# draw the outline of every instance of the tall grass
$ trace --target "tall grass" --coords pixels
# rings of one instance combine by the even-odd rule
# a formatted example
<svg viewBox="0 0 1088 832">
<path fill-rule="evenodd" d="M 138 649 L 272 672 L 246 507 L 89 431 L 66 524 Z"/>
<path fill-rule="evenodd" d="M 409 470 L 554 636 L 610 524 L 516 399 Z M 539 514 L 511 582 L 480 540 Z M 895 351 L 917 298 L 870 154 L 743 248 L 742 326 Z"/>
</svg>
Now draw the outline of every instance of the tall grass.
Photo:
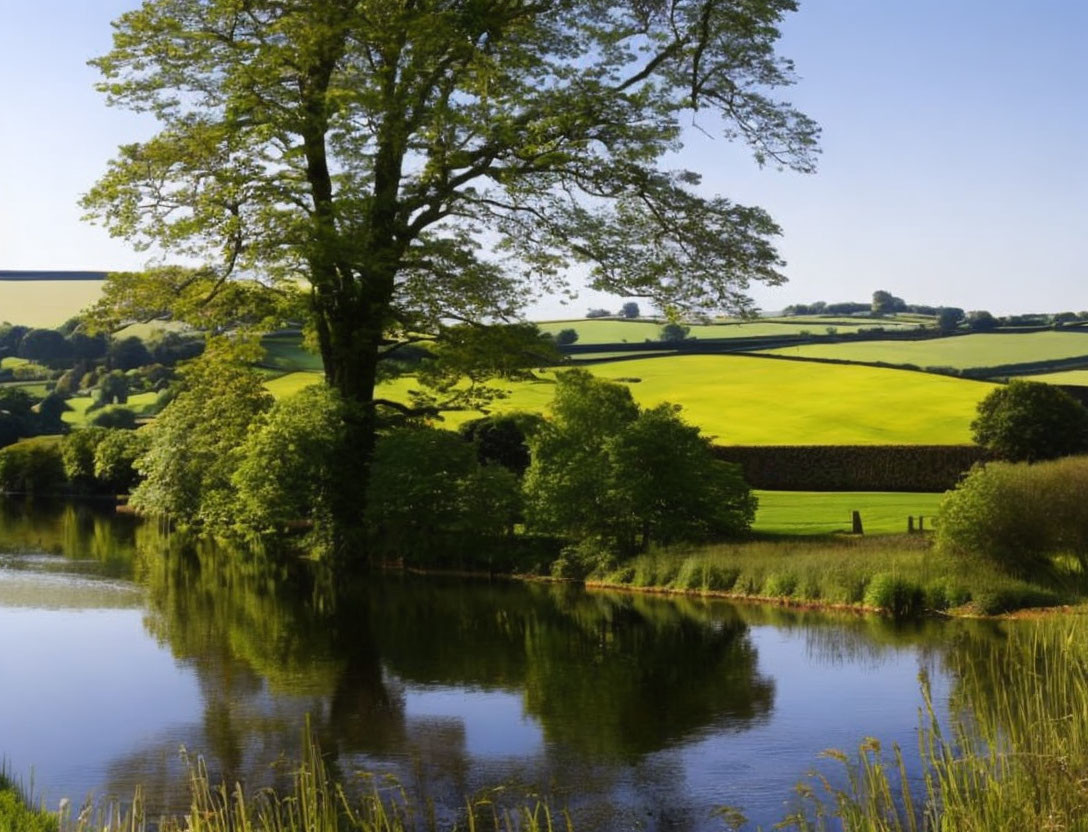
<svg viewBox="0 0 1088 832">
<path fill-rule="evenodd" d="M 615 567 L 599 570 L 586 582 L 592 585 L 767 599 L 794 603 L 879 609 L 904 617 L 928 610 L 942 611 L 970 604 L 975 612 L 995 614 L 1026 607 L 1050 606 L 1068 599 L 1052 589 L 1008 576 L 995 566 L 973 563 L 935 552 L 926 536 L 796 538 L 694 548 L 675 548 L 652 551 Z"/>
<path fill-rule="evenodd" d="M 440 829 L 431 805 L 414 802 L 405 789 L 392 780 L 368 779 L 369 787 L 359 796 L 351 797 L 343 785 L 332 778 L 307 724 L 304 734 L 303 759 L 293 774 L 290 791 L 282 795 L 270 789 L 248 791 L 241 785 L 213 784 L 202 758 L 189 761 L 190 808 L 184 815 L 149 819 L 142 794 L 138 789 L 130 805 L 87 803 L 74 813 L 64 806 L 57 815 L 32 812 L 23 807 L 14 824 L 4 825 L 3 794 L 0 790 L 0 829 L 4 832 L 59 832 L 75 832 L 310 832 L 403 832 Z M 567 813 L 554 813 L 545 802 L 504 809 L 491 796 L 485 795 L 467 800 L 462 820 L 448 829 L 470 832 L 570 832 L 572 826 Z"/>
<path fill-rule="evenodd" d="M 843 829 L 853 832 L 916 832 L 920 830 L 955 830 L 959 832 L 992 832 L 996 830 L 1088 830 L 1088 621 L 1077 618 L 1033 623 L 1011 629 L 1007 644 L 986 645 L 981 653 L 966 651 L 953 660 L 960 681 L 950 726 L 940 726 L 923 676 L 925 700 L 919 743 L 924 771 L 920 783 L 911 784 L 899 748 L 887 755 L 875 739 L 863 742 L 856 759 L 834 750 L 827 755 L 840 760 L 847 774 L 845 786 L 833 786 L 827 777 L 816 775 L 798 788 L 803 806 L 780 827 L 808 832 Z"/>
</svg>

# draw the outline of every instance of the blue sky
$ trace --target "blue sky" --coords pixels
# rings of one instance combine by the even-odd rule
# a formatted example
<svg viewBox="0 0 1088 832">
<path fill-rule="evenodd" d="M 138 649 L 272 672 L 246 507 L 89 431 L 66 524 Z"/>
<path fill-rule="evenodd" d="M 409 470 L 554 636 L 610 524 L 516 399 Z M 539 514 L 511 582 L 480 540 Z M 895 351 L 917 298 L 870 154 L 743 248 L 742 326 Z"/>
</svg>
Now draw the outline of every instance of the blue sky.
<svg viewBox="0 0 1088 832">
<path fill-rule="evenodd" d="M 800 83 L 783 94 L 821 123 L 823 153 L 817 173 L 810 176 L 757 168 L 744 148 L 690 129 L 679 164 L 702 172 L 706 191 L 767 208 L 782 226 L 788 285 L 752 292 L 765 310 L 813 300 L 865 300 L 880 287 L 912 301 L 1002 312 L 1088 310 L 1088 158 L 1088 2 L 1069 0 L 805 0 L 784 26 L 780 53 L 795 60 Z M 110 47 L 109 21 L 134 4 L 132 0 L 0 0 L 0 268 L 124 269 L 138 267 L 145 259 L 100 229 L 81 222 L 76 201 L 102 171 L 118 144 L 147 136 L 154 126 L 136 116 L 107 108 L 92 86 L 97 76 L 84 62 Z M 537 316 L 581 315 L 589 306 L 617 306 L 620 300 L 586 292 L 567 308 L 548 300 L 530 310 Z"/>
</svg>

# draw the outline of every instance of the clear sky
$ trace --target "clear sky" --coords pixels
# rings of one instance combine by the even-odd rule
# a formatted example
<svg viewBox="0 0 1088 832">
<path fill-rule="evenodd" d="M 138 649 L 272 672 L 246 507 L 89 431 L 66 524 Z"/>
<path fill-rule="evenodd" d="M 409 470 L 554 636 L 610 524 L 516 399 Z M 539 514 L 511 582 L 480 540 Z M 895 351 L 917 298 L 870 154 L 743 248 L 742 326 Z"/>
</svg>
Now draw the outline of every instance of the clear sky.
<svg viewBox="0 0 1088 832">
<path fill-rule="evenodd" d="M 1088 1 L 1075 0 L 804 0 L 785 25 L 780 52 L 795 61 L 801 82 L 783 94 L 819 121 L 824 131 L 819 172 L 810 176 L 757 168 L 745 149 L 690 129 L 680 164 L 704 173 L 704 190 L 767 208 L 784 228 L 780 249 L 787 262 L 788 285 L 753 291 L 764 310 L 812 300 L 867 300 L 878 287 L 915 302 L 1004 312 L 1088 310 L 1088 47 Z M 136 0 L 0 0 L 0 269 L 119 269 L 140 267 L 145 257 L 79 219 L 78 198 L 102 172 L 117 145 L 150 135 L 152 123 L 108 107 L 92 87 L 97 75 L 84 62 L 110 47 L 110 21 Z M 580 316 L 590 306 L 618 306 L 620 300 L 587 293 L 565 308 L 552 300 L 530 310 L 535 317 Z"/>
</svg>

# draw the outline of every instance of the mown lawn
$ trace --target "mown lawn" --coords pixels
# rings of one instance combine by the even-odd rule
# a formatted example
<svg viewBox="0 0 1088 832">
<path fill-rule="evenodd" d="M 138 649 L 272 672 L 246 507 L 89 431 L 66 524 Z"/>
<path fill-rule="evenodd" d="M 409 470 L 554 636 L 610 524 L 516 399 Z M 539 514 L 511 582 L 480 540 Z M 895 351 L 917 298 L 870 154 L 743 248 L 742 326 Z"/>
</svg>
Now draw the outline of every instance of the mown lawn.
<svg viewBox="0 0 1088 832">
<path fill-rule="evenodd" d="M 58 326 L 96 301 L 101 294 L 103 282 L 94 280 L 46 281 L 5 281 L 0 281 L 0 321 L 29 326 L 50 328 Z"/>
<path fill-rule="evenodd" d="M 860 512 L 865 533 L 902 533 L 907 531 L 907 517 L 924 517 L 927 530 L 931 526 L 943 493 L 755 491 L 760 503 L 752 530 L 763 533 L 798 535 L 825 534 L 850 531 L 852 512 L 856 510 Z"/>
<path fill-rule="evenodd" d="M 1064 332 L 1037 332 L 1022 334 L 996 333 L 966 335 L 912 342 L 870 341 L 856 343 L 812 344 L 768 350 L 767 354 L 905 365 L 910 364 L 919 367 L 948 367 L 958 369 L 982 368 L 1083 356 L 1088 356 L 1088 333 Z"/>
</svg>

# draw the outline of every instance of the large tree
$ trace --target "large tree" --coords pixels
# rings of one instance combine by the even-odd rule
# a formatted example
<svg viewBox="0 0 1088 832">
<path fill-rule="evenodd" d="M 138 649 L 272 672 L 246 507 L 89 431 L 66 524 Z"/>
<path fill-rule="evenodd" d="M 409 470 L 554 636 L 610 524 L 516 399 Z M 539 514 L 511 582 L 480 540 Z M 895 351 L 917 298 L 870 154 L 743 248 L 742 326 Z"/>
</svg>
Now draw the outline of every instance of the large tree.
<svg viewBox="0 0 1088 832">
<path fill-rule="evenodd" d="M 114 49 L 96 61 L 109 102 L 155 115 L 163 129 L 147 141 L 124 146 L 83 204 L 116 235 L 204 264 L 194 271 L 166 269 L 124 278 L 124 289 L 107 294 L 120 318 L 146 311 L 156 285 L 172 294 L 175 313 L 198 321 L 219 320 L 210 309 L 255 319 L 257 312 L 229 309 L 277 291 L 288 297 L 301 286 L 329 383 L 357 405 L 356 461 L 363 475 L 372 452 L 380 367 L 405 341 L 442 335 L 452 322 L 492 323 L 514 317 L 532 291 L 563 289 L 570 266 L 581 268 L 594 288 L 650 300 L 661 309 L 748 311 L 750 282 L 779 283 L 781 262 L 771 241 L 780 230 L 763 210 L 700 194 L 697 173 L 662 169 L 660 162 L 680 146 L 681 126 L 693 120 L 750 144 L 758 162 L 810 171 L 818 129 L 811 120 L 771 94 L 792 81 L 792 65 L 773 51 L 782 17 L 797 6 L 794 0 L 149 0 L 115 22 Z"/>
</svg>

